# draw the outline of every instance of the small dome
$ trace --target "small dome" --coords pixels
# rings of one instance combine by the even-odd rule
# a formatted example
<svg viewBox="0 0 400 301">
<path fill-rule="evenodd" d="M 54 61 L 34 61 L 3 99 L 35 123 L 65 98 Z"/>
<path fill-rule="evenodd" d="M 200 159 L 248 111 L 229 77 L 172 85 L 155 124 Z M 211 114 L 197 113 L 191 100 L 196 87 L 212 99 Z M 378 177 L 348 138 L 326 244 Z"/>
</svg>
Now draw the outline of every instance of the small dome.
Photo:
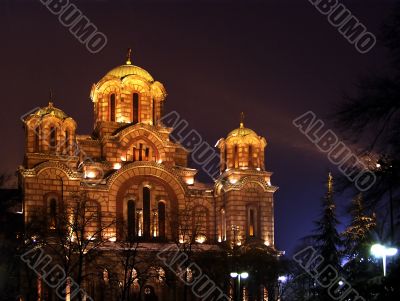
<svg viewBox="0 0 400 301">
<path fill-rule="evenodd" d="M 64 119 L 68 118 L 68 115 L 64 112 L 61 110 L 55 107 L 54 106 L 52 102 L 49 102 L 48 106 L 39 109 L 34 113 L 29 116 L 36 116 L 42 118 L 45 116 L 49 116 L 47 115 L 58 117 L 56 118 Z"/>
<path fill-rule="evenodd" d="M 129 64 L 125 64 L 117 67 L 108 72 L 105 76 L 112 76 L 121 79 L 129 75 L 137 75 L 142 77 L 148 81 L 150 82 L 154 82 L 154 80 L 152 76 L 145 70 L 140 67 L 133 65 Z"/>
<path fill-rule="evenodd" d="M 237 128 L 232 131 L 228 134 L 227 138 L 234 137 L 238 137 L 253 136 L 258 137 L 258 135 L 252 129 L 246 128 L 243 125 L 243 123 L 241 123 L 239 128 Z"/>
</svg>

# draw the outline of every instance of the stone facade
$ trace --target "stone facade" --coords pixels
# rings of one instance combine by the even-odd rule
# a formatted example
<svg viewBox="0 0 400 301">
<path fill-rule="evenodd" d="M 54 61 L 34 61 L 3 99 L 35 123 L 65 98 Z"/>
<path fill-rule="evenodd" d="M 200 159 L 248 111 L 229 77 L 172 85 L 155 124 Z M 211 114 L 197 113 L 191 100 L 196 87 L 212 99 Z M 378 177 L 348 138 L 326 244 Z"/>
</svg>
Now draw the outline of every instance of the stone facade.
<svg viewBox="0 0 400 301">
<path fill-rule="evenodd" d="M 220 175 L 214 184 L 202 184 L 195 180 L 196 170 L 188 167 L 188 153 L 185 148 L 169 139 L 172 128 L 165 127 L 162 122 L 164 101 L 167 95 L 164 86 L 143 69 L 132 65 L 129 58 L 126 63 L 108 72 L 98 83 L 94 84 L 90 94 L 94 110 L 94 130 L 92 135 L 80 135 L 76 133 L 77 126 L 74 120 L 51 103 L 26 117 L 24 121 L 26 137 L 24 164 L 19 168 L 19 177 L 24 196 L 23 203 L 24 220 L 27 224 L 39 216 L 44 216 L 45 228 L 57 228 L 57 218 L 63 208 L 67 207 L 76 193 L 86 193 L 92 212 L 96 212 L 96 219 L 85 230 L 89 236 L 101 229 L 101 238 L 111 241 L 107 248 L 112 249 L 112 242 L 126 240 L 128 236 L 137 238 L 144 242 L 160 247 L 164 244 L 180 242 L 186 239 L 183 230 L 198 244 L 215 246 L 224 242 L 238 245 L 256 241 L 274 247 L 274 232 L 273 195 L 277 188 L 270 184 L 271 173 L 265 170 L 264 151 L 266 140 L 244 126 L 243 122 L 224 139 L 220 139 L 217 144 L 221 154 Z"/>
</svg>

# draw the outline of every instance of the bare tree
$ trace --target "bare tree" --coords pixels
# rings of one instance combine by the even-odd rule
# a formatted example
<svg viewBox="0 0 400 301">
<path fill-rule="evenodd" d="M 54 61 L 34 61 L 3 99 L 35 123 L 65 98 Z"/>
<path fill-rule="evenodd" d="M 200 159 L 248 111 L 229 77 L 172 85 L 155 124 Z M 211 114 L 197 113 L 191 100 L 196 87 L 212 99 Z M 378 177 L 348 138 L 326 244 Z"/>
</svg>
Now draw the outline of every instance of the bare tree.
<svg viewBox="0 0 400 301">
<path fill-rule="evenodd" d="M 67 203 L 61 204 L 56 216 L 50 216 L 43 220 L 43 218 L 33 218 L 29 227 L 29 231 L 30 243 L 35 246 L 41 246 L 53 259 L 53 261 L 61 265 L 68 279 L 73 279 L 79 288 L 87 277 L 92 275 L 90 265 L 101 252 L 101 247 L 109 241 L 104 237 L 103 232 L 114 224 L 114 221 L 102 224 L 99 204 L 89 199 L 86 192 L 80 192 L 73 195 L 71 200 Z M 79 295 L 77 297 L 80 301 L 83 296 Z"/>
</svg>

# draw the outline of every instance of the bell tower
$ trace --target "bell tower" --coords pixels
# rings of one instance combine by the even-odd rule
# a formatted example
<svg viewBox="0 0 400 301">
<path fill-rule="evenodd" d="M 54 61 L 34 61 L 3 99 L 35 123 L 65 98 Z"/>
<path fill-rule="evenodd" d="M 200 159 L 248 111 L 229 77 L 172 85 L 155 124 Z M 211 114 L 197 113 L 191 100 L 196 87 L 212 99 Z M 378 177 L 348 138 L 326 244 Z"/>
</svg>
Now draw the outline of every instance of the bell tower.
<svg viewBox="0 0 400 301">
<path fill-rule="evenodd" d="M 266 139 L 258 135 L 251 129 L 244 126 L 244 115 L 242 112 L 239 127 L 230 132 L 226 138 L 221 138 L 217 143 L 217 147 L 220 151 L 221 165 L 220 163 L 221 174 L 215 184 L 215 190 L 217 197 L 217 206 L 218 210 L 217 214 L 219 235 L 218 239 L 222 241 L 226 240 L 232 244 L 239 245 L 246 243 L 261 243 L 267 246 L 274 247 L 274 217 L 273 208 L 274 204 L 273 195 L 278 188 L 272 185 L 270 180 L 272 173 L 265 170 L 264 157 L 264 151 L 267 144 Z"/>
</svg>

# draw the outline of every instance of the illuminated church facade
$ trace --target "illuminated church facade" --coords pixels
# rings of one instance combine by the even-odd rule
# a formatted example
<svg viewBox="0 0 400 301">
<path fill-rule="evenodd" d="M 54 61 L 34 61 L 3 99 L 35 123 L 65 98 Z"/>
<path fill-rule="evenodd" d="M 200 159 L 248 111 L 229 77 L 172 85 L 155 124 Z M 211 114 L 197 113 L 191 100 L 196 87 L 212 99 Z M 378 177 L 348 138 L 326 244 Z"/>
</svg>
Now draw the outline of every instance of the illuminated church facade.
<svg viewBox="0 0 400 301">
<path fill-rule="evenodd" d="M 264 150 L 267 144 L 265 139 L 242 124 L 218 141 L 216 146 L 220 154 L 220 174 L 213 184 L 200 183 L 194 178 L 198 170 L 188 167 L 188 151 L 180 144 L 171 140 L 170 135 L 173 130 L 163 124 L 163 107 L 167 94 L 163 84 L 157 81 L 145 70 L 132 64 L 129 55 L 125 64 L 112 69 L 91 88 L 90 97 L 93 103 L 94 127 L 93 133 L 88 135 L 78 134 L 76 121 L 51 103 L 31 113 L 24 118 L 26 144 L 24 161 L 19 170 L 20 184 L 23 191 L 23 212 L 26 225 L 39 216 L 43 218 L 43 224 L 50 231 L 57 228 L 62 210 L 70 205 L 76 193 L 84 193 L 87 197 L 87 210 L 94 216 L 84 230 L 89 239 L 101 239 L 107 241 L 106 246 L 112 249 L 119 241 L 133 239 L 161 249 L 164 245 L 184 243 L 189 239 L 196 245 L 215 247 L 222 243 L 241 245 L 256 242 L 274 248 L 274 193 L 277 189 L 270 181 L 271 173 L 265 169 Z M 164 293 L 151 281 L 159 300 L 168 300 Z"/>
</svg>

